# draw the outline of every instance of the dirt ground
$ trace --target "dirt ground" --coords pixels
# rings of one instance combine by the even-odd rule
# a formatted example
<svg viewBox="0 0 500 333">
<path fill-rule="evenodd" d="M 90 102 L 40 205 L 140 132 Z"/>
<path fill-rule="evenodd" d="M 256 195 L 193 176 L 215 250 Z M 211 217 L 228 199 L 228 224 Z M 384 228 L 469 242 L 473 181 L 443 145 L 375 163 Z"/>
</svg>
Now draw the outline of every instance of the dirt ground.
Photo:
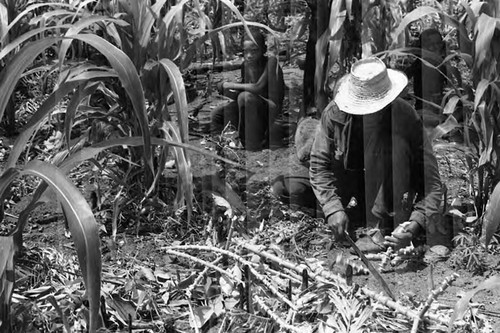
<svg viewBox="0 0 500 333">
<path fill-rule="evenodd" d="M 488 269 L 478 276 L 463 269 L 454 266 L 451 259 L 430 263 L 421 260 L 404 263 L 391 272 L 381 273 L 398 299 L 407 304 L 425 301 L 432 290 L 453 273 L 458 273 L 460 277 L 436 300 L 442 307 L 453 307 L 464 292 L 472 289 L 487 278 L 500 273 L 500 254 L 487 256 Z M 263 217 L 267 211 L 268 216 L 259 220 L 264 230 L 261 236 L 262 242 L 275 243 L 285 251 L 290 247 L 299 247 L 294 250 L 305 257 L 328 261 L 332 254 L 330 241 L 321 220 L 288 211 L 284 213 L 277 212 L 275 201 L 266 199 L 249 206 L 248 215 Z M 306 169 L 297 161 L 294 144 L 292 143 L 258 152 L 236 152 L 250 173 L 239 172 L 234 175 L 242 187 L 237 192 L 246 196 L 247 203 L 268 189 L 273 179 L 280 175 L 304 173 Z M 104 280 L 112 267 L 121 261 L 132 260 L 146 265 L 167 266 L 170 261 L 159 247 L 158 243 L 167 244 L 172 239 L 171 230 L 160 229 L 153 233 L 145 233 L 137 236 L 129 232 L 119 233 L 117 239 L 118 249 L 110 247 L 109 234 L 103 236 L 103 254 Z M 61 213 L 54 213 L 54 207 L 48 206 L 39 211 L 33 217 L 25 237 L 28 248 L 41 247 L 48 245 L 66 251 L 72 251 L 71 240 L 66 236 Z M 466 169 L 458 152 L 449 148 L 441 148 L 436 151 L 439 161 L 443 179 L 448 188 L 448 200 L 450 204 L 455 197 L 468 201 Z M 302 71 L 294 67 L 284 68 L 287 90 L 286 105 L 291 122 L 296 121 L 302 93 Z M 479 292 L 472 302 L 482 304 L 481 311 L 494 324 L 493 332 L 500 332 L 500 291 Z M 199 96 L 190 105 L 202 105 L 196 120 L 198 128 L 206 128 L 211 110 L 225 101 L 214 93 L 208 97 Z M 191 158 L 195 183 L 202 177 L 214 173 L 216 169 L 213 160 L 201 154 L 191 153 Z M 355 275 L 353 281 L 380 293 L 381 289 L 372 275 Z M 191 138 L 193 144 L 209 149 L 210 144 L 199 129 Z M 238 71 L 213 74 L 213 81 L 234 79 L 239 75 Z M 296 231 L 308 223 L 315 224 L 301 236 Z M 286 235 L 291 229 L 295 241 L 284 241 Z M 13 215 L 19 212 L 21 205 L 17 205 Z M 348 249 L 340 249 L 344 255 L 348 254 Z M 250 192 L 245 194 L 242 190 Z"/>
</svg>

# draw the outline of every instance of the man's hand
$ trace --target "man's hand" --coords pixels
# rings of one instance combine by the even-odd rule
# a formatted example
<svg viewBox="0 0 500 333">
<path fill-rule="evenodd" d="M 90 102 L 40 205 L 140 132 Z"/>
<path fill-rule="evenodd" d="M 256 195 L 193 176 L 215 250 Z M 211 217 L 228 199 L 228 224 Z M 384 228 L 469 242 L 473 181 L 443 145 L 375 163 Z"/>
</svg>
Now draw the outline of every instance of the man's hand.
<svg viewBox="0 0 500 333">
<path fill-rule="evenodd" d="M 343 211 L 338 211 L 328 217 L 327 222 L 328 226 L 331 231 L 333 235 L 333 241 L 337 241 L 341 240 L 344 236 L 344 232 L 347 228 L 349 221 L 347 214 Z"/>
<path fill-rule="evenodd" d="M 387 246 L 391 246 L 395 250 L 409 246 L 413 237 L 419 232 L 420 226 L 417 222 L 412 221 L 408 221 L 401 224 L 392 232 L 390 236 L 385 236 L 385 240 L 384 245 Z"/>
</svg>

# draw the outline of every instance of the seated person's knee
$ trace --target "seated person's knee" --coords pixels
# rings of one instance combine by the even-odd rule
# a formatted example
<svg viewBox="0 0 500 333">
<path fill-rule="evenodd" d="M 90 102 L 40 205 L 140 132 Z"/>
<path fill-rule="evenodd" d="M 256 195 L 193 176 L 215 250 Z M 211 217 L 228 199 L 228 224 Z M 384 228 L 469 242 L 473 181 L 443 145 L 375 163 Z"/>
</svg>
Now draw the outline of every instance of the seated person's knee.
<svg viewBox="0 0 500 333">
<path fill-rule="evenodd" d="M 257 103 L 259 99 L 260 98 L 256 95 L 252 93 L 247 91 L 243 91 L 238 95 L 238 99 L 237 99 L 239 107 L 248 105 L 250 103 Z"/>
</svg>

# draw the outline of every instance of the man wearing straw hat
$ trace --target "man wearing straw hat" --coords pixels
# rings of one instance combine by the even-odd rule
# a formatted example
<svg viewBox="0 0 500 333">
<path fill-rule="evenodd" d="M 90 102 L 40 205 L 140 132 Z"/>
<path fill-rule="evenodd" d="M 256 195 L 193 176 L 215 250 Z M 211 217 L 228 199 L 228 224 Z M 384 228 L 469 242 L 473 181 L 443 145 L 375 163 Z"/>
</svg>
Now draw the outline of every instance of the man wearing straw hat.
<svg viewBox="0 0 500 333">
<path fill-rule="evenodd" d="M 334 100 L 323 110 L 321 122 L 312 147 L 310 162 L 310 179 L 315 194 L 323 210 L 326 219 L 335 239 L 340 240 L 345 231 L 351 231 L 359 227 L 369 227 L 378 232 L 368 233 L 372 237 L 358 239 L 358 244 L 367 252 L 375 252 L 389 246 L 397 248 L 407 246 L 413 238 L 424 231 L 429 220 L 437 216 L 442 194 L 437 162 L 430 143 L 424 134 L 421 122 L 414 108 L 398 96 L 407 85 L 408 79 L 402 72 L 386 68 L 385 64 L 375 56 L 357 62 L 352 65 L 351 73 L 341 79 Z"/>
</svg>

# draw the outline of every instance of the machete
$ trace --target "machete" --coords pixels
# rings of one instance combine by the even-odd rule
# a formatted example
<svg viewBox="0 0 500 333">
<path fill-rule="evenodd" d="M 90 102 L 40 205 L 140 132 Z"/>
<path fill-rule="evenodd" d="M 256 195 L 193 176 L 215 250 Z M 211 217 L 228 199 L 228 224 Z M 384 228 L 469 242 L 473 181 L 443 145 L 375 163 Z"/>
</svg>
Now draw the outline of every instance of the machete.
<svg viewBox="0 0 500 333">
<path fill-rule="evenodd" d="M 367 267 L 369 270 L 375 277 L 381 285 L 385 292 L 392 300 L 396 301 L 396 299 L 391 291 L 389 287 L 381 275 L 378 271 L 366 257 L 358 247 L 346 231 L 344 231 L 344 235 L 347 240 L 355 251 L 362 261 Z"/>
</svg>

